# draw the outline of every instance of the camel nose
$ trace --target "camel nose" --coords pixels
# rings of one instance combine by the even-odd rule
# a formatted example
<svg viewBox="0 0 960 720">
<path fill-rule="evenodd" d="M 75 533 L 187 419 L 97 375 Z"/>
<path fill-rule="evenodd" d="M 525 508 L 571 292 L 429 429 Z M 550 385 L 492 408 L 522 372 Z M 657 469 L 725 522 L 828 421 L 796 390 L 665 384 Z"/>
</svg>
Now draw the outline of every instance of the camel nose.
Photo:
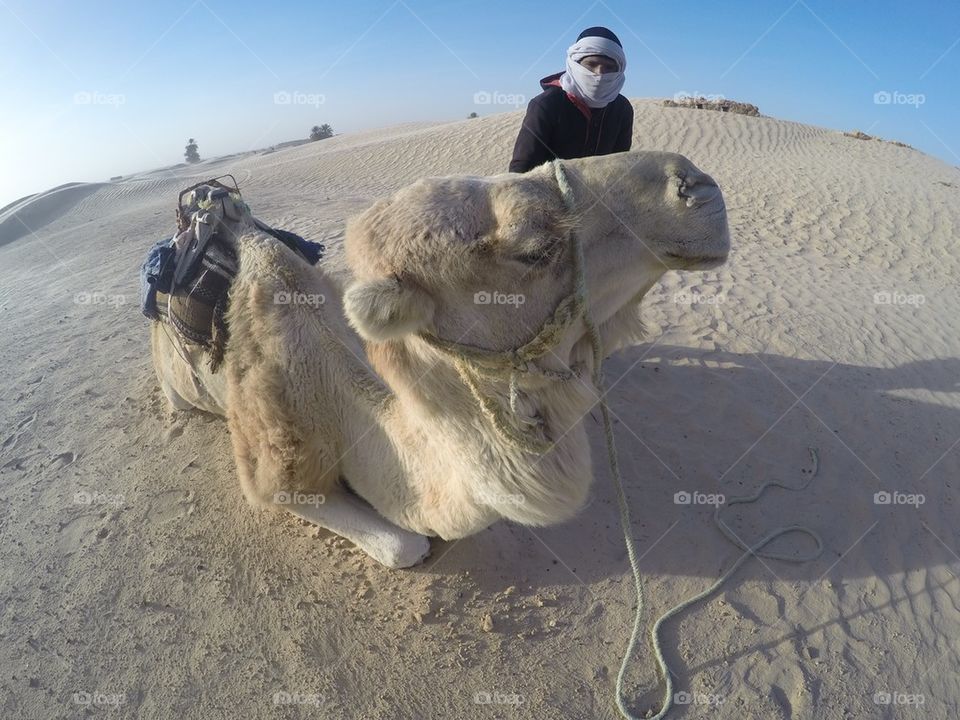
<svg viewBox="0 0 960 720">
<path fill-rule="evenodd" d="M 684 199 L 688 208 L 699 206 L 722 198 L 720 188 L 710 176 L 702 173 L 695 173 L 679 180 L 678 196 Z"/>
</svg>

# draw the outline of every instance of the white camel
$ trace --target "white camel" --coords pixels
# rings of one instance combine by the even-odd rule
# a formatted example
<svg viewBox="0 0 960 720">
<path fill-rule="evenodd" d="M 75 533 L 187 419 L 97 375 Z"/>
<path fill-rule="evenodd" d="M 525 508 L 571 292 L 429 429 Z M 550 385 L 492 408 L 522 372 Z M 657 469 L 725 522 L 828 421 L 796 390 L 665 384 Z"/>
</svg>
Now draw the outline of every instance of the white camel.
<svg viewBox="0 0 960 720">
<path fill-rule="evenodd" d="M 665 271 L 714 268 L 726 259 L 730 243 L 724 202 L 717 184 L 680 154 L 632 152 L 548 164 L 526 174 L 425 178 L 378 202 L 348 223 L 345 243 L 349 277 L 344 293 L 327 273 L 309 265 L 271 237 L 253 228 L 237 240 L 240 268 L 229 297 L 230 338 L 221 371 L 212 375 L 200 350 L 183 345 L 163 324 L 152 324 L 152 354 L 162 389 L 176 409 L 195 407 L 226 416 L 243 493 L 252 504 L 284 510 L 341 535 L 389 567 L 407 567 L 429 554 L 428 536 L 461 539 L 502 518 L 536 526 L 564 521 L 583 505 L 592 480 L 590 450 L 583 420 L 598 400 L 593 378 L 594 360 L 583 315 L 587 311 L 597 325 L 606 354 L 642 338 L 638 302 Z M 366 342 L 364 355 L 348 322 Z"/>
</svg>

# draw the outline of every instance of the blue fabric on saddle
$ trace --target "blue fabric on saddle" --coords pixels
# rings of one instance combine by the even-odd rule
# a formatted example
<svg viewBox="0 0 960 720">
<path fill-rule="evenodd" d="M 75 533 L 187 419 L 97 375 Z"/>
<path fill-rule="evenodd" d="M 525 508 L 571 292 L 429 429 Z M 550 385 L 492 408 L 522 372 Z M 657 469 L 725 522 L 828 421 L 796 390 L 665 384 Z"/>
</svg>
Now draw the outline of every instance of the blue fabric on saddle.
<svg viewBox="0 0 960 720">
<path fill-rule="evenodd" d="M 165 270 L 175 255 L 174 238 L 163 238 L 155 243 L 148 252 L 145 260 L 140 269 L 140 303 L 143 314 L 148 318 L 154 320 L 161 320 L 157 306 L 157 292 L 163 288 L 164 293 L 169 293 L 169 279 L 164 284 Z"/>
<path fill-rule="evenodd" d="M 214 178 L 186 189 L 180 195 L 177 209 L 178 233 L 171 238 L 161 239 L 152 245 L 140 270 L 141 310 L 147 318 L 169 324 L 184 341 L 202 346 L 209 351 L 211 369 L 216 371 L 223 359 L 228 337 L 226 318 L 229 290 L 238 268 L 238 260 L 235 239 L 243 233 L 255 228 L 271 235 L 311 264 L 315 264 L 323 257 L 324 245 L 305 239 L 289 231 L 272 228 L 252 216 L 235 183 L 230 187 Z"/>
<path fill-rule="evenodd" d="M 259 222 L 257 220 L 259 228 L 272 235 L 285 244 L 289 246 L 293 244 L 310 264 L 314 265 L 322 258 L 325 248 L 323 244 L 307 240 L 300 236 L 292 232 L 286 230 L 275 228 L 271 228 L 264 226 L 260 227 Z"/>
<path fill-rule="evenodd" d="M 170 278 L 164 279 L 164 270 L 170 268 L 176 253 L 174 245 L 176 237 L 158 239 L 149 250 L 140 270 L 140 304 L 142 312 L 147 318 L 155 320 L 161 319 L 157 309 L 157 292 L 170 293 Z M 267 232 L 288 245 L 294 244 L 301 254 L 311 264 L 315 266 L 323 256 L 325 248 L 323 244 L 308 240 L 290 231 L 275 228 L 261 227 L 263 231 Z"/>
</svg>

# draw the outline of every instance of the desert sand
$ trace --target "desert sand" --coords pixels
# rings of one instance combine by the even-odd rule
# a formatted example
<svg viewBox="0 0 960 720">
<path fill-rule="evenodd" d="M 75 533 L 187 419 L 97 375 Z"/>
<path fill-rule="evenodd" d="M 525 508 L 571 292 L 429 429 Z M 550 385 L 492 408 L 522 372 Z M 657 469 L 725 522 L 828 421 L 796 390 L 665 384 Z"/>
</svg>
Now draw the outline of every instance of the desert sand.
<svg viewBox="0 0 960 720">
<path fill-rule="evenodd" d="M 138 310 L 137 270 L 150 243 L 173 232 L 175 195 L 186 185 L 230 171 L 258 218 L 330 245 L 326 271 L 337 273 L 345 219 L 422 175 L 504 172 L 522 112 L 451 123 L 406 125 L 136 175 L 110 184 L 72 185 L 18 201 L 0 212 L 0 670 L 0 715 L 4 718 L 614 718 L 613 685 L 636 605 L 599 424 L 590 419 L 596 476 L 591 503 L 576 519 L 558 527 L 533 529 L 502 523 L 461 542 L 436 541 L 426 565 L 389 572 L 334 535 L 246 506 L 237 484 L 225 422 L 202 413 L 170 414 L 148 359 L 148 323 Z M 728 205 L 733 247 L 729 263 L 713 271 L 666 275 L 642 304 L 649 341 L 607 360 L 606 375 L 648 599 L 647 621 L 709 585 L 742 555 L 713 526 L 711 505 L 676 503 L 676 493 L 746 495 L 771 478 L 798 487 L 808 480 L 810 447 L 820 454 L 819 473 L 802 493 L 772 489 L 753 505 L 730 507 L 723 517 L 747 543 L 779 525 L 803 523 L 823 535 L 825 554 L 806 565 L 751 558 L 719 592 L 669 624 L 663 638 L 681 698 L 672 718 L 948 718 L 960 715 L 960 536 L 956 521 L 960 500 L 960 301 L 956 244 L 960 222 L 960 170 L 911 149 L 781 120 L 678 108 L 638 99 L 633 148 L 680 151 L 720 183 Z M 651 653 L 645 641 L 627 676 L 632 706 L 641 715 L 661 698 Z M 809 541 L 788 536 L 776 548 L 804 554 Z"/>
</svg>

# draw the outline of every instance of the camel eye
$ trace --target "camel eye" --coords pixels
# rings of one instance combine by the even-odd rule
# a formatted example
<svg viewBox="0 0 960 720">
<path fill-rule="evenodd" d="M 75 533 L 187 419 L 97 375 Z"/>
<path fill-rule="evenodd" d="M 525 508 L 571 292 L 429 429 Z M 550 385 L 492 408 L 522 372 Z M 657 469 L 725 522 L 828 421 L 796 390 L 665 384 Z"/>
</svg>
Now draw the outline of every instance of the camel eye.
<svg viewBox="0 0 960 720">
<path fill-rule="evenodd" d="M 465 245 L 476 245 L 481 244 L 485 237 L 485 233 L 480 230 L 462 230 L 458 229 L 454 232 L 454 236 L 459 243 Z"/>
<path fill-rule="evenodd" d="M 519 261 L 525 265 L 532 266 L 536 265 L 548 260 L 548 256 L 544 253 L 538 252 L 536 253 L 532 253 L 515 256 L 515 260 Z"/>
<path fill-rule="evenodd" d="M 559 242 L 556 238 L 552 238 L 531 249 L 513 256 L 513 259 L 530 267 L 539 265 L 544 266 L 549 265 L 556 257 L 559 246 Z"/>
</svg>

